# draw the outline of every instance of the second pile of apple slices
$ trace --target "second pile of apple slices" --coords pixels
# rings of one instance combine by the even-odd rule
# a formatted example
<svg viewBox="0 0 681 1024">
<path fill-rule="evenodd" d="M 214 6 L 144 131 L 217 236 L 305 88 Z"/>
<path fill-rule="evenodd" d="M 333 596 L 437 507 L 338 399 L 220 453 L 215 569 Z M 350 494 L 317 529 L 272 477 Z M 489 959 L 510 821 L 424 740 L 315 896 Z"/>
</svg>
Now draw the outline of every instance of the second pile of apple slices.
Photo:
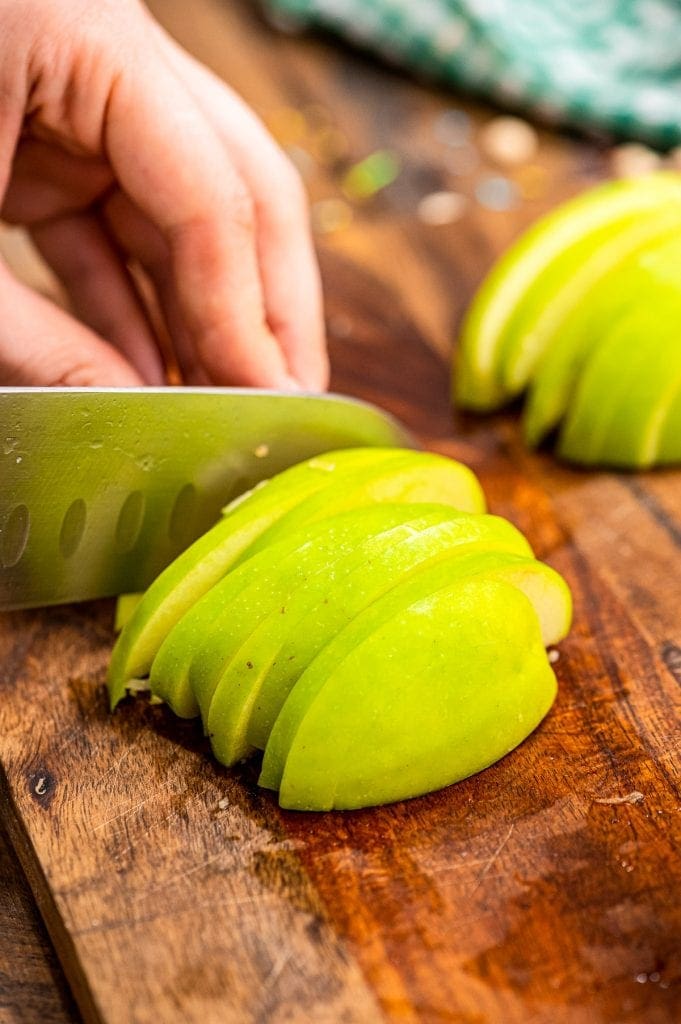
<svg viewBox="0 0 681 1024">
<path fill-rule="evenodd" d="M 216 758 L 228 766 L 258 749 L 265 751 L 260 784 L 278 790 L 281 806 L 309 810 L 362 807 L 413 796 L 450 784 L 494 762 L 522 741 L 537 725 L 554 700 L 556 682 L 544 648 L 565 637 L 571 618 L 570 592 L 559 574 L 535 559 L 525 538 L 507 521 L 485 513 L 482 492 L 473 474 L 460 464 L 433 454 L 375 449 L 333 453 L 284 472 L 227 509 L 225 518 L 162 574 L 143 599 L 119 639 L 110 670 L 112 705 L 122 697 L 132 675 L 149 673 L 149 689 L 183 717 L 200 713 Z"/>
<path fill-rule="evenodd" d="M 523 432 L 529 445 L 536 445 L 557 430 L 559 454 L 574 462 L 636 468 L 681 461 L 681 175 L 667 171 L 631 180 L 612 182 L 598 187 L 561 206 L 531 228 L 496 264 L 474 299 L 463 326 L 454 381 L 455 398 L 462 407 L 483 411 L 500 407 L 528 389 Z"/>
</svg>

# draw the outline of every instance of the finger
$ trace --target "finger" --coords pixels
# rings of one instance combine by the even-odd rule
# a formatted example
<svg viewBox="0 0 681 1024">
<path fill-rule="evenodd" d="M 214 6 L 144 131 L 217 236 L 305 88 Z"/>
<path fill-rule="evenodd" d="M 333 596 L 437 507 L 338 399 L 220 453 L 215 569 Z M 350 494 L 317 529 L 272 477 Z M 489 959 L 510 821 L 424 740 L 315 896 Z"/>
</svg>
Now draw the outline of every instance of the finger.
<svg viewBox="0 0 681 1024">
<path fill-rule="evenodd" d="M 14 156 L 21 129 L 26 100 L 26 96 L 18 86 L 14 75 L 5 77 L 8 62 L 3 60 L 0 64 L 0 208 L 10 180 Z"/>
<path fill-rule="evenodd" d="M 105 144 L 118 180 L 131 199 L 162 232 L 170 249 L 170 272 L 178 307 L 199 361 L 212 382 L 287 388 L 293 386 L 282 353 L 267 324 L 255 244 L 253 203 L 242 181 L 228 161 L 222 145 L 211 125 L 161 55 L 154 57 L 147 46 L 143 55 L 138 56 L 114 83 L 107 108 Z"/>
<path fill-rule="evenodd" d="M 0 381 L 5 385 L 60 386 L 139 386 L 143 382 L 136 370 L 114 349 L 86 327 L 73 319 L 57 307 L 16 280 L 5 265 L 0 264 L 0 308 L 4 311 L 0 323 Z"/>
<path fill-rule="evenodd" d="M 211 380 L 199 360 L 198 354 L 184 323 L 181 310 L 178 304 L 169 268 L 170 262 L 168 245 L 159 231 L 139 209 L 119 190 L 114 190 L 102 206 L 102 212 L 108 231 L 120 249 L 140 265 L 153 285 L 155 293 L 150 303 L 147 289 L 147 308 L 155 315 L 157 336 L 169 342 L 170 353 L 166 344 L 166 357 L 177 363 L 184 383 L 197 385 L 210 384 Z"/>
<path fill-rule="evenodd" d="M 93 204 L 112 184 L 111 170 L 105 162 L 99 158 L 74 155 L 60 146 L 34 139 L 22 138 L 17 147 L 12 168 L 12 177 L 0 208 L 0 214 L 4 220 L 28 226 L 46 219 L 81 210 Z"/>
<path fill-rule="evenodd" d="M 325 338 L 320 278 L 310 230 L 308 202 L 299 175 L 246 104 L 215 75 L 188 54 L 159 27 L 163 44 L 176 68 L 216 128 L 239 171 L 250 188 L 255 204 L 258 255 L 263 279 L 266 311 L 269 325 L 277 337 L 293 373 L 309 389 L 325 389 L 328 385 L 329 369 Z"/>
<path fill-rule="evenodd" d="M 158 346 L 128 271 L 94 214 L 81 213 L 69 215 L 33 226 L 32 236 L 39 251 L 58 276 L 69 294 L 75 314 L 98 334 L 116 347 L 135 368 L 145 384 L 160 385 L 165 381 L 164 369 Z"/>
</svg>

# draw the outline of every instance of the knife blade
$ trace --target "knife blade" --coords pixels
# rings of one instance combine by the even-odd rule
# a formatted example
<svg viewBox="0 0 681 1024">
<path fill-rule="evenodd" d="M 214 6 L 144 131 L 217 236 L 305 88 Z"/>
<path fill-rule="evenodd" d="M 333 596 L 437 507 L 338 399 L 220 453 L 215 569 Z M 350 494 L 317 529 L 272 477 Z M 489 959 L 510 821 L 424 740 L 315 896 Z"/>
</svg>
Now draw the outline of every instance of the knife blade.
<svg viewBox="0 0 681 1024">
<path fill-rule="evenodd" d="M 178 553 L 215 522 L 227 501 L 295 462 L 333 449 L 360 446 L 413 446 L 413 439 L 390 415 L 366 403 L 336 395 L 302 395 L 238 389 L 202 388 L 61 389 L 55 388 L 7 388 L 0 391 L 0 609 L 16 609 L 102 597 L 145 588 Z"/>
</svg>

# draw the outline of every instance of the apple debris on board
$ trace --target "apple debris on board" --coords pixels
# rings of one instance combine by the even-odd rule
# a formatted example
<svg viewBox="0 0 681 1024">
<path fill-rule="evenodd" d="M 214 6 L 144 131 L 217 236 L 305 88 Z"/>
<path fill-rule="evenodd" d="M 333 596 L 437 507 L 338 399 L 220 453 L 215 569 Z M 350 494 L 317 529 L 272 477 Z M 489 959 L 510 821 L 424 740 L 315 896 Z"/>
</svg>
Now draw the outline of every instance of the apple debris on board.
<svg viewBox="0 0 681 1024">
<path fill-rule="evenodd" d="M 601 185 L 568 202 L 539 221 L 502 256 L 477 292 L 463 324 L 453 381 L 454 399 L 460 407 L 482 412 L 500 408 L 525 391 L 524 437 L 534 447 L 556 432 L 558 453 L 568 460 L 586 465 L 600 464 L 639 469 L 681 461 L 681 174 L 661 172 Z"/>
<path fill-rule="evenodd" d="M 227 507 L 220 522 L 171 564 L 134 606 L 114 649 L 108 677 L 112 708 L 145 676 L 147 689 L 182 718 L 200 715 L 216 758 L 229 767 L 258 749 L 265 752 L 259 784 L 278 791 L 281 806 L 301 811 L 358 808 L 416 796 L 450 784 L 490 765 L 523 741 L 541 721 L 553 702 L 557 684 L 545 649 L 567 636 L 572 612 L 569 588 L 554 570 L 535 559 L 527 540 L 510 522 L 486 513 L 483 493 L 474 474 L 463 465 L 439 455 L 396 449 L 351 449 L 313 458 L 268 480 Z"/>
</svg>

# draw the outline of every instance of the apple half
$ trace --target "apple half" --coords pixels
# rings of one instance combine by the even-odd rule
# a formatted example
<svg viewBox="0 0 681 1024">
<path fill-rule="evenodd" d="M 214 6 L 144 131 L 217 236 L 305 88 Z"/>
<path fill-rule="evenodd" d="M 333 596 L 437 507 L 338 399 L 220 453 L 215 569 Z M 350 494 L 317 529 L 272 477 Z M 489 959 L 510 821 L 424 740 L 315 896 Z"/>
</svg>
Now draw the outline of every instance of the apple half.
<svg viewBox="0 0 681 1024">
<path fill-rule="evenodd" d="M 572 615 L 570 591 L 558 573 L 535 559 L 527 541 L 510 522 L 485 513 L 484 495 L 471 471 L 455 462 L 429 453 L 374 451 L 332 454 L 321 483 L 313 459 L 280 475 L 228 508 L 222 521 L 166 571 L 138 603 L 117 644 L 109 678 L 112 706 L 125 691 L 131 663 L 150 673 L 149 689 L 184 718 L 200 713 L 216 757 L 228 766 L 257 749 L 264 750 L 261 785 L 279 790 L 281 806 L 303 810 L 360 807 L 413 796 L 453 782 L 501 757 L 525 738 L 549 709 L 557 685 L 544 648 L 567 635 Z M 343 767 L 346 754 L 359 763 Z M 371 735 L 371 749 L 359 754 Z"/>
</svg>

